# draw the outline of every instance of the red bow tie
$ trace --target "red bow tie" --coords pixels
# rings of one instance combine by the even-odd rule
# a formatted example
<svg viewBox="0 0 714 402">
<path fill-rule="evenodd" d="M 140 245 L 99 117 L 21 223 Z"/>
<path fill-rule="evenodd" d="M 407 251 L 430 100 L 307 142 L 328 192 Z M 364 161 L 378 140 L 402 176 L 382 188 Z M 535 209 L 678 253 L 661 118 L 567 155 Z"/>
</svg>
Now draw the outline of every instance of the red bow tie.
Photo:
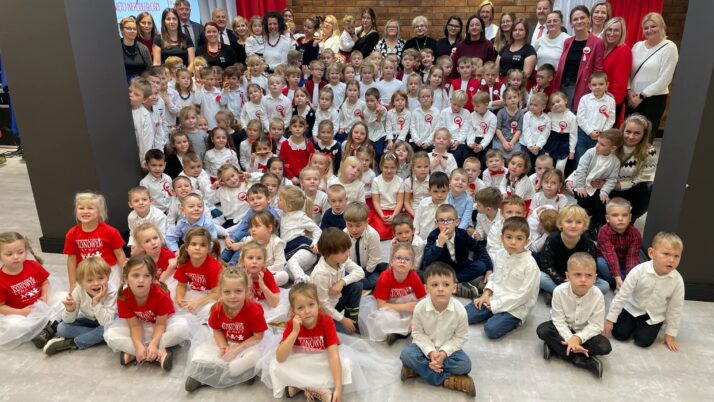
<svg viewBox="0 0 714 402">
<path fill-rule="evenodd" d="M 259 163 L 258 164 L 258 169 L 262 171 L 263 172 L 265 172 L 267 167 L 266 165 Z"/>
<path fill-rule="evenodd" d="M 505 170 L 503 169 L 497 170 L 493 170 L 489 169 L 490 172 L 492 176 L 497 175 L 505 174 Z"/>
</svg>

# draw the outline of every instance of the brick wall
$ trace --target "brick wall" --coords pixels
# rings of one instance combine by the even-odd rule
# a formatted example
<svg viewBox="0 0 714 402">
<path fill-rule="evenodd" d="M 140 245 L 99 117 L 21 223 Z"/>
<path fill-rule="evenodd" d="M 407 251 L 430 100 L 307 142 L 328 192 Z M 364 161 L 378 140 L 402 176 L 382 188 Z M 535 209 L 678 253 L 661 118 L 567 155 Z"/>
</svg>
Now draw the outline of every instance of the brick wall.
<svg viewBox="0 0 714 402">
<path fill-rule="evenodd" d="M 468 16 L 476 12 L 482 0 L 426 0 L 408 1 L 386 0 L 287 0 L 288 6 L 292 8 L 295 14 L 296 23 L 300 26 L 305 18 L 312 15 L 334 15 L 340 20 L 345 14 L 351 14 L 359 20 L 359 13 L 362 8 L 371 7 L 376 11 L 380 35 L 383 34 L 383 26 L 389 18 L 398 19 L 402 28 L 400 36 L 404 39 L 412 38 L 411 19 L 418 15 L 425 15 L 431 23 L 430 36 L 438 39 L 443 37 L 443 28 L 448 18 L 452 15 L 458 15 L 465 21 Z M 668 26 L 668 37 L 679 45 L 683 30 L 688 0 L 664 0 L 663 15 Z M 536 19 L 534 11 L 537 0 L 495 0 L 496 8 L 496 22 L 502 12 L 512 12 L 531 21 Z"/>
</svg>

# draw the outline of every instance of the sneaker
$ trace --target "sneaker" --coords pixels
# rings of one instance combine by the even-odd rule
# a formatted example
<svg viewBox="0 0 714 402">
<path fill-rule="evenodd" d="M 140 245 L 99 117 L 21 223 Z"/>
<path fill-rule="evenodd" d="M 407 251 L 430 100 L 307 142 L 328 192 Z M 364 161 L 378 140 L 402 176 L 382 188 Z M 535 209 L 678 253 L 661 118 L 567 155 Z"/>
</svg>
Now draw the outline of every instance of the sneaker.
<svg viewBox="0 0 714 402">
<path fill-rule="evenodd" d="M 372 294 L 372 290 L 368 289 L 363 289 L 361 295 L 363 297 L 364 297 L 368 296 Z"/>
<path fill-rule="evenodd" d="M 544 293 L 544 295 L 545 303 L 547 307 L 551 307 L 552 303 L 552 294 L 548 293 Z"/>
<path fill-rule="evenodd" d="M 308 401 L 332 402 L 333 394 L 331 390 L 326 388 L 305 388 L 305 395 Z"/>
<path fill-rule="evenodd" d="M 403 365 L 402 365 L 400 378 L 402 382 L 403 382 L 410 378 L 414 378 L 418 377 L 418 374 L 413 370 Z"/>
<path fill-rule="evenodd" d="M 49 356 L 56 354 L 56 353 L 68 350 L 74 350 L 78 349 L 73 339 L 68 339 L 61 337 L 57 337 L 59 338 L 54 338 L 47 342 L 42 351 Z"/>
<path fill-rule="evenodd" d="M 166 349 L 166 354 L 162 360 L 160 361 L 160 365 L 163 370 L 167 372 L 171 371 L 172 367 L 173 353 L 173 347 L 172 349 L 171 347 Z"/>
<path fill-rule="evenodd" d="M 476 287 L 479 291 L 479 293 L 483 293 L 484 288 L 485 290 L 484 276 L 481 276 L 471 281 L 469 281 L 470 284 Z"/>
<path fill-rule="evenodd" d="M 470 376 L 466 375 L 453 375 L 444 380 L 443 387 L 465 393 L 474 398 L 476 394 L 475 390 L 475 386 L 473 380 Z"/>
<path fill-rule="evenodd" d="M 572 362 L 577 366 L 583 368 L 592 373 L 598 378 L 601 378 L 603 373 L 603 366 L 601 361 L 597 357 L 593 356 L 587 357 L 583 355 L 578 355 Z"/>
<path fill-rule="evenodd" d="M 476 299 L 479 295 L 479 291 L 477 287 L 467 282 L 457 284 L 457 289 L 456 296 L 469 299 Z"/>
<path fill-rule="evenodd" d="M 47 342 L 53 338 L 55 334 L 55 330 L 52 328 L 52 324 L 48 323 L 39 334 L 32 339 L 32 343 L 39 349 L 43 349 Z"/>
<path fill-rule="evenodd" d="M 205 385 L 192 377 L 187 377 L 185 384 L 185 391 L 190 393 L 195 391 Z"/>
<path fill-rule="evenodd" d="M 390 346 L 394 344 L 397 340 L 401 339 L 403 337 L 399 334 L 391 333 L 392 334 L 388 334 L 385 340 L 386 344 Z"/>
<path fill-rule="evenodd" d="M 546 360 L 549 360 L 552 352 L 550 348 L 547 343 L 544 342 L 543 358 Z"/>
<path fill-rule="evenodd" d="M 243 383 L 246 385 L 252 385 L 254 384 L 258 377 L 258 375 L 257 375 L 255 376 L 254 376 L 248 380 Z"/>
<path fill-rule="evenodd" d="M 285 388 L 285 393 L 286 397 L 290 399 L 293 398 L 301 392 L 302 392 L 302 390 L 296 387 L 288 386 L 286 387 Z"/>
</svg>

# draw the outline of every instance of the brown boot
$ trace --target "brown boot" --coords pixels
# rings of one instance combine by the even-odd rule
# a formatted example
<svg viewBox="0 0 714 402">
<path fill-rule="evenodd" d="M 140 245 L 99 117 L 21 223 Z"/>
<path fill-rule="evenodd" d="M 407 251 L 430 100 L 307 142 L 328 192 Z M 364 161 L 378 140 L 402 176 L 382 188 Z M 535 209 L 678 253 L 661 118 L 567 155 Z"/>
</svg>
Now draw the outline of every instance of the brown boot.
<svg viewBox="0 0 714 402">
<path fill-rule="evenodd" d="M 462 392 L 467 394 L 472 397 L 475 397 L 476 394 L 475 387 L 473 380 L 470 376 L 466 375 L 453 375 L 446 379 L 442 386 L 446 388 Z"/>
<path fill-rule="evenodd" d="M 402 382 L 403 382 L 410 378 L 414 378 L 418 377 L 418 374 L 413 370 L 403 365 L 401 370 L 401 374 L 400 378 Z"/>
</svg>

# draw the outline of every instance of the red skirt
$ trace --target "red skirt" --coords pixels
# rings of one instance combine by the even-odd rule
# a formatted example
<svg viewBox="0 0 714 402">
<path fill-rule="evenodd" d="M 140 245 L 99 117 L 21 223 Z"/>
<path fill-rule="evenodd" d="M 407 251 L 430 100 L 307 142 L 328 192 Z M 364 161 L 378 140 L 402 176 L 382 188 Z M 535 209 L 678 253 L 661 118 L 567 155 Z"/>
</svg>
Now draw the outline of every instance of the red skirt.
<svg viewBox="0 0 714 402">
<path fill-rule="evenodd" d="M 394 236 L 393 231 L 391 224 L 385 223 L 383 219 L 382 220 L 372 207 L 369 214 L 368 221 L 369 225 L 373 227 L 379 234 L 381 241 L 393 239 Z M 390 216 L 394 214 L 394 210 L 382 210 L 383 216 Z"/>
</svg>

